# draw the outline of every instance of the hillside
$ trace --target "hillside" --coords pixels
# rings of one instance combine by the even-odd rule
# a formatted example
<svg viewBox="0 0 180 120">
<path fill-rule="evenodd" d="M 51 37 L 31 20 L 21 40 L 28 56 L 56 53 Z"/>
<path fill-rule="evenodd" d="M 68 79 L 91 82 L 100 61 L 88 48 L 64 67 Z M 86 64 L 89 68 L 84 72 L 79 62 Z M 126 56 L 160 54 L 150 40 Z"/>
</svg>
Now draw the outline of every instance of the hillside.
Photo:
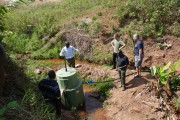
<svg viewBox="0 0 180 120">
<path fill-rule="evenodd" d="M 81 115 L 81 112 L 74 110 L 63 110 L 64 118 L 68 120 L 75 119 L 106 120 L 133 120 L 146 119 L 150 120 L 154 119 L 161 120 L 172 119 L 176 120 L 178 116 L 173 116 L 178 114 L 179 108 L 179 88 L 175 89 L 176 96 L 171 97 L 173 110 L 166 108 L 166 102 L 162 102 L 162 99 L 158 99 L 155 94 L 157 86 L 151 86 L 157 82 L 148 71 L 151 66 L 165 66 L 169 61 L 174 62 L 180 60 L 180 9 L 180 4 L 179 0 L 170 0 L 168 1 L 162 0 L 86 0 L 35 0 L 35 2 L 20 3 L 14 7 L 8 8 L 8 12 L 4 14 L 2 19 L 4 31 L 0 31 L 0 38 L 5 48 L 9 60 L 6 66 L 6 73 L 5 96 L 0 101 L 0 106 L 15 100 L 20 104 L 20 109 L 12 109 L 7 111 L 5 115 L 7 119 L 16 119 L 21 120 L 25 119 L 29 120 L 34 119 L 53 119 L 51 120 L 62 119 L 56 117 L 54 108 L 45 103 L 38 89 L 38 82 L 47 75 L 47 71 L 51 68 L 56 71 L 65 66 L 62 59 L 59 60 L 59 53 L 63 46 L 65 41 L 69 41 L 73 46 L 79 49 L 80 53 L 74 55 L 80 67 L 76 68 L 83 81 L 87 82 L 90 78 L 96 82 L 102 82 L 102 84 L 89 85 L 91 89 L 95 89 L 98 93 L 100 97 L 94 101 L 101 101 L 100 105 L 92 112 L 86 111 L 85 115 Z M 122 50 L 128 57 L 130 61 L 127 74 L 134 72 L 134 58 L 133 53 L 134 43 L 132 39 L 133 34 L 138 33 L 143 41 L 145 48 L 145 55 L 143 63 L 143 70 L 142 77 L 134 79 L 132 75 L 128 76 L 126 80 L 128 87 L 127 91 L 123 91 L 118 86 L 119 81 L 110 82 L 106 83 L 105 81 L 119 78 L 116 70 L 110 70 L 112 62 L 112 48 L 110 44 L 113 38 L 113 33 L 119 33 L 122 39 L 126 44 L 126 48 Z M 179 78 L 180 69 L 179 67 L 176 72 Z M 89 92 L 90 96 L 97 93 Z M 177 86 L 180 84 L 177 81 Z M 92 100 L 92 97 L 87 98 Z"/>
<path fill-rule="evenodd" d="M 124 2 L 126 1 L 112 0 L 114 1 L 102 0 L 96 1 L 92 0 L 87 2 L 83 1 L 74 2 L 70 0 L 66 1 L 62 1 L 59 3 L 38 4 L 27 5 L 23 6 L 13 9 L 13 11 L 8 13 L 7 18 L 8 18 L 5 22 L 6 29 L 5 36 L 4 41 L 3 39 L 4 44 L 8 44 L 8 50 L 13 51 L 16 53 L 25 54 L 29 56 L 30 58 L 39 59 L 58 58 L 58 54 L 59 50 L 62 46 L 64 41 L 66 40 L 70 41 L 73 45 L 83 51 L 76 59 L 84 60 L 97 63 L 106 64 L 111 64 L 111 47 L 109 43 L 112 39 L 114 33 L 119 32 L 122 38 L 127 45 L 127 48 L 126 48 L 128 56 L 131 58 L 133 45 L 132 40 L 132 35 L 135 33 L 139 33 L 146 45 L 146 49 L 147 56 L 146 60 L 153 59 L 152 57 L 154 56 L 149 49 L 149 45 L 154 45 L 153 49 L 157 51 L 158 55 L 162 54 L 164 53 L 164 50 L 160 50 L 158 47 L 163 45 L 165 43 L 172 45 L 172 49 L 169 49 L 169 56 L 175 55 L 175 58 L 169 57 L 171 61 L 176 61 L 180 57 L 176 55 L 180 52 L 177 50 L 173 51 L 174 48 L 179 47 L 178 40 L 179 42 L 179 18 L 175 15 L 179 12 L 176 10 L 180 7 L 176 4 L 176 0 L 172 0 L 171 5 L 164 7 L 169 13 L 170 11 L 168 18 L 164 18 L 168 21 L 159 20 L 160 17 L 165 17 L 164 13 L 157 10 L 153 8 L 149 8 L 151 12 L 143 11 L 148 13 L 141 12 L 138 17 L 136 15 L 138 12 L 138 7 L 134 6 L 134 4 L 140 4 L 138 3 L 131 4 L 131 0 Z M 142 7 L 146 8 L 148 3 L 141 3 Z M 140 17 L 144 14 L 153 14 L 148 16 Z M 171 11 L 167 8 L 175 5 Z M 154 18 L 154 12 L 160 12 Z M 128 5 L 129 10 L 122 10 Z M 155 5 L 159 5 L 159 1 L 152 6 L 155 7 Z M 164 2 L 164 6 L 168 3 Z M 155 21 L 147 21 L 153 19 Z M 141 24 L 145 24 L 144 28 Z M 135 14 L 134 17 L 130 15 Z M 148 19 L 143 22 L 144 19 Z"/>
</svg>

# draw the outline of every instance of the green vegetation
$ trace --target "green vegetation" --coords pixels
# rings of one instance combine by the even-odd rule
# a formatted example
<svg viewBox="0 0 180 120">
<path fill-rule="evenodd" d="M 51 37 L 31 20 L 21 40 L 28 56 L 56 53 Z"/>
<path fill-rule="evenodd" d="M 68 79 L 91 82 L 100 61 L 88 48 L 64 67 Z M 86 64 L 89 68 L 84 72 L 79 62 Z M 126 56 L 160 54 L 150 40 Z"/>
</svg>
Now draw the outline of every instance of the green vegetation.
<svg viewBox="0 0 180 120">
<path fill-rule="evenodd" d="M 6 111 L 12 108 L 18 108 L 19 106 L 17 102 L 15 101 L 11 101 L 13 102 L 9 102 L 6 106 L 5 104 L 4 106 L 0 108 L 0 120 L 5 120 L 5 118 L 3 116 Z"/>
<path fill-rule="evenodd" d="M 19 53 L 30 54 L 32 58 L 39 59 L 53 58 L 57 58 L 58 56 L 59 49 L 61 46 L 60 40 L 59 39 L 55 40 L 59 44 L 52 44 L 45 48 L 43 47 L 47 44 L 52 41 L 52 39 L 56 33 L 64 29 L 66 21 L 73 22 L 75 18 L 79 16 L 87 13 L 92 10 L 99 8 L 103 6 L 108 3 L 106 2 L 109 0 L 80 0 L 76 1 L 72 0 L 64 0 L 60 2 L 55 4 L 53 3 L 44 4 L 40 5 L 27 5 L 21 5 L 14 8 L 9 11 L 6 16 L 6 19 L 4 19 L 5 25 L 5 29 L 3 42 L 8 46 L 8 50 L 12 52 Z M 82 22 L 81 26 L 85 32 L 89 32 L 87 24 Z M 100 29 L 100 25 L 96 22 L 94 25 L 94 31 L 96 32 Z M 102 15 L 100 12 L 98 15 Z M 118 0 L 114 0 L 112 1 L 116 1 Z"/>
<path fill-rule="evenodd" d="M 97 91 L 98 93 L 99 91 L 100 96 L 104 96 L 102 97 L 106 98 L 110 96 L 110 91 L 109 91 L 112 87 L 113 89 L 114 84 L 113 86 L 113 80 L 112 82 L 113 79 L 109 77 L 105 77 L 101 78 L 95 82 L 95 83 L 90 86 L 94 87 Z"/>
<path fill-rule="evenodd" d="M 180 25 L 178 21 L 180 21 L 179 13 L 178 12 L 180 8 L 180 4 L 179 0 L 132 0 L 126 0 L 128 1 L 124 1 L 121 5 L 117 7 L 118 14 L 121 27 L 124 27 L 124 31 L 127 32 L 134 33 L 138 33 L 142 35 L 144 37 L 154 37 L 161 36 L 164 34 L 171 34 L 177 36 L 179 36 L 178 29 Z M 167 30 L 170 28 L 171 26 L 171 30 Z"/>
<path fill-rule="evenodd" d="M 39 120 L 43 120 L 41 119 L 48 120 L 59 120 L 62 118 L 56 118 L 56 111 L 53 105 L 50 104 L 44 101 L 44 98 L 43 98 L 41 93 L 38 88 L 38 84 L 40 80 L 47 77 L 47 73 L 52 66 L 57 64 L 52 62 L 46 61 L 36 61 L 25 59 L 20 58 L 15 56 L 16 55 L 10 55 L 7 66 L 6 65 L 6 70 L 8 74 L 6 78 L 7 84 L 5 88 L 6 91 L 8 96 L 8 101 L 6 102 L 12 101 L 16 100 L 19 105 L 18 107 L 13 107 L 13 109 L 9 109 L 4 112 L 3 117 L 4 117 L 9 120 L 13 119 L 16 120 L 26 119 Z M 35 72 L 36 69 L 40 69 L 41 73 L 40 74 L 36 73 Z M 0 108 L 0 116 L 1 118 L 1 113 L 2 111 Z M 3 101 L 6 103 L 2 97 L 1 101 Z M 7 98 L 4 99 L 6 100 Z"/>
<path fill-rule="evenodd" d="M 18 112 L 21 113 L 21 112 L 25 114 L 24 116 L 33 119 L 37 119 L 42 120 L 40 119 L 57 120 L 62 118 L 56 118 L 56 112 L 55 108 L 52 104 L 45 102 L 43 97 L 41 93 L 38 88 L 38 84 L 40 80 L 47 77 L 47 74 L 49 70 L 49 66 L 50 67 L 55 64 L 51 62 L 37 61 L 36 62 L 31 60 L 20 61 L 16 60 L 18 65 L 19 62 L 23 62 L 24 73 L 25 75 L 28 79 L 29 80 L 24 83 L 25 86 L 23 95 L 24 94 L 20 102 L 20 108 Z M 38 74 L 34 72 L 37 68 L 42 70 L 43 72 L 40 74 Z M 30 112 L 27 115 L 25 111 Z"/>
<path fill-rule="evenodd" d="M 177 68 L 180 64 L 180 61 L 176 61 L 178 62 L 175 62 L 171 69 L 170 68 L 171 62 L 170 62 L 166 65 L 161 67 L 155 66 L 154 66 L 150 68 L 151 70 L 151 74 L 152 76 L 156 76 L 156 77 L 159 81 L 160 84 L 166 84 L 169 79 L 171 83 L 170 82 L 170 87 L 174 89 L 180 89 L 180 84 L 178 82 L 180 79 L 180 77 L 176 76 L 175 73 Z"/>
<path fill-rule="evenodd" d="M 135 33 L 138 33 L 144 37 L 154 37 L 161 36 L 165 34 L 171 34 L 179 37 L 180 30 L 180 26 L 179 21 L 178 12 L 180 5 L 178 0 L 170 0 L 166 1 L 162 0 L 128 0 L 119 2 L 119 0 L 77 0 L 79 1 L 71 0 L 64 0 L 55 4 L 51 3 L 39 5 L 34 4 L 26 5 L 20 5 L 15 8 L 10 9 L 4 18 L 0 18 L 4 21 L 3 26 L 5 31 L 2 33 L 0 33 L 3 38 L 4 36 L 3 43 L 5 44 L 8 51 L 14 54 L 15 53 L 28 54 L 31 58 L 35 59 L 39 59 L 58 58 L 59 51 L 62 46 L 61 34 L 58 33 L 64 30 L 74 28 L 78 28 L 83 30 L 85 34 L 95 36 L 102 32 L 104 29 L 103 23 L 100 18 L 106 15 L 101 11 L 97 11 L 104 8 L 109 9 L 116 9 L 115 13 L 112 15 L 112 19 L 119 18 L 119 25 L 112 25 L 112 30 L 107 32 L 115 33 L 120 31 L 125 34 L 131 35 Z M 85 56 L 86 60 L 91 61 L 98 63 L 100 61 L 103 63 L 110 64 L 112 60 L 109 54 L 104 56 L 107 52 L 97 48 L 98 53 L 95 50 L 91 51 L 93 55 L 99 55 L 92 58 Z M 80 20 L 78 19 L 92 11 L 96 11 L 97 10 L 96 14 L 92 17 L 92 21 L 88 23 L 84 20 Z M 100 50 L 101 55 L 98 54 Z M 1 12 L 4 16 L 3 12 Z"/>
</svg>

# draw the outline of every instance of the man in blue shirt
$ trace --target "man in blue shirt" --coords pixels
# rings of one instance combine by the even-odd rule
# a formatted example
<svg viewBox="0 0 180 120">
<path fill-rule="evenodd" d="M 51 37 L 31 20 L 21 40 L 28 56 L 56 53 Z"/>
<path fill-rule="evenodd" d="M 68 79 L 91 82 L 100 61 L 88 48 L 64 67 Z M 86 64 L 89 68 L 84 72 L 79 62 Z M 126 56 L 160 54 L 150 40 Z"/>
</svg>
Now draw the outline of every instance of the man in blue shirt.
<svg viewBox="0 0 180 120">
<path fill-rule="evenodd" d="M 142 40 L 141 41 L 138 34 L 134 34 L 133 36 L 133 40 L 137 43 L 135 43 L 134 51 L 135 61 L 135 65 L 137 73 L 134 77 L 138 77 L 141 76 L 141 67 L 144 56 L 144 44 Z"/>
</svg>

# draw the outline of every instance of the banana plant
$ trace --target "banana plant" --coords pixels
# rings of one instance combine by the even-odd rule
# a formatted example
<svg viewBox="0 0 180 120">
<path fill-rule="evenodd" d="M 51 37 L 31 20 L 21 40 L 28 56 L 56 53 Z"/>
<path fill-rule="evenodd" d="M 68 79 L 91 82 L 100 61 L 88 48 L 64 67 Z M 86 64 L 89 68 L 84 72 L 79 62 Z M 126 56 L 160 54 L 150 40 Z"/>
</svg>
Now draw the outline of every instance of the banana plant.
<svg viewBox="0 0 180 120">
<path fill-rule="evenodd" d="M 163 84 L 165 84 L 168 79 L 170 79 L 170 77 L 174 76 L 174 75 L 176 71 L 176 70 L 180 64 L 180 60 L 176 62 L 175 62 L 173 66 L 172 66 L 170 70 L 171 62 L 168 63 L 164 66 L 153 66 L 150 68 L 151 72 L 151 75 L 154 76 L 155 76 L 156 80 L 157 78 L 159 82 Z"/>
</svg>

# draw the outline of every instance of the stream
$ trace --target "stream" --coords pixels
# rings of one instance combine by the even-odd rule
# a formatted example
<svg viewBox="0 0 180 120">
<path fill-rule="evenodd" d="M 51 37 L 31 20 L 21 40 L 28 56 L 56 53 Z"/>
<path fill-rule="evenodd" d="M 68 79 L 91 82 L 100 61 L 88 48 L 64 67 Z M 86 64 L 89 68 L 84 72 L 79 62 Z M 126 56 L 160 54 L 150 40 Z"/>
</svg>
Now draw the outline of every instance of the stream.
<svg viewBox="0 0 180 120">
<path fill-rule="evenodd" d="M 103 103 L 101 102 L 97 99 L 91 96 L 95 91 L 93 88 L 86 84 L 83 84 L 84 97 L 85 101 L 85 107 L 83 109 L 79 109 L 78 112 L 78 116 L 80 116 L 80 120 L 82 119 L 86 119 L 87 118 L 89 120 L 106 120 L 106 118 L 104 116 Z M 57 64 L 61 64 L 64 63 L 64 59 L 52 59 L 48 60 L 41 60 L 39 61 L 46 62 L 50 62 L 57 65 Z M 80 64 L 78 65 L 86 64 L 94 66 L 99 66 L 98 64 L 90 63 L 77 60 L 76 61 L 76 65 Z"/>
</svg>

